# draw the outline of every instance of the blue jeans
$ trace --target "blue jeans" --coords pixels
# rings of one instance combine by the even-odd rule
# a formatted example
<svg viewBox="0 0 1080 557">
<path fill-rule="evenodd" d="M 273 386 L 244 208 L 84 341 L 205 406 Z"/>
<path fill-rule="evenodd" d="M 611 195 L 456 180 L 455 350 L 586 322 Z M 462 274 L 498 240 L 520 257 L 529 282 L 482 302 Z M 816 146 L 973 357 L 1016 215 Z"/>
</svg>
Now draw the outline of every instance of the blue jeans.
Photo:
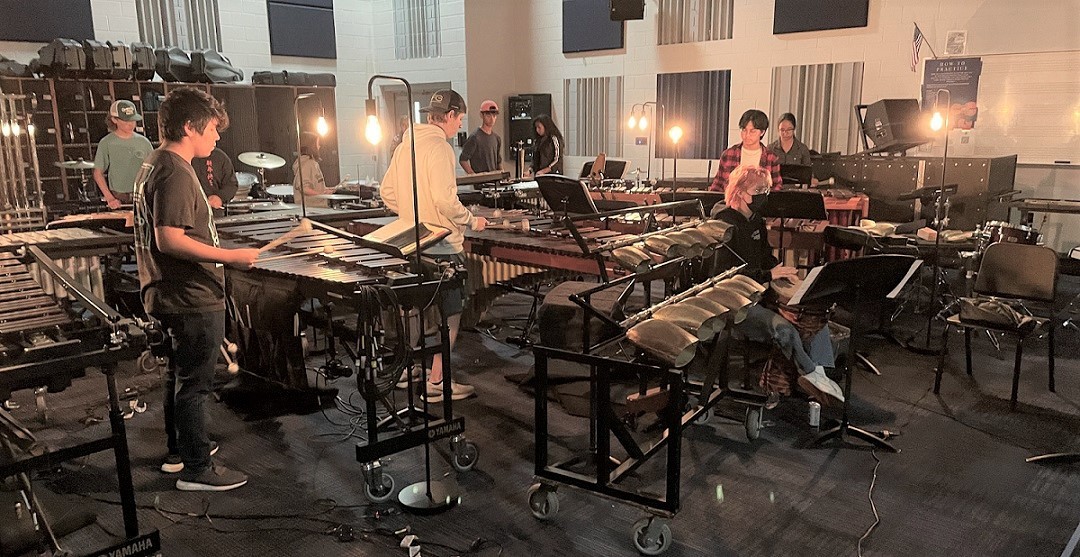
<svg viewBox="0 0 1080 557">
<path fill-rule="evenodd" d="M 735 330 L 743 335 L 750 341 L 775 344 L 799 369 L 800 373 L 804 375 L 813 372 L 816 366 L 831 367 L 836 365 L 828 325 L 804 343 L 795 327 L 779 314 L 759 305 L 751 306 L 745 321 L 735 326 Z"/>
<path fill-rule="evenodd" d="M 195 475 L 209 467 L 211 463 L 209 438 L 206 431 L 207 413 L 205 402 L 211 390 L 218 354 L 224 337 L 225 311 L 215 311 L 202 313 L 180 314 L 161 314 L 153 316 L 162 323 L 169 342 L 169 361 L 166 381 L 164 410 L 169 454 L 179 454 L 184 464 L 185 473 Z"/>
</svg>

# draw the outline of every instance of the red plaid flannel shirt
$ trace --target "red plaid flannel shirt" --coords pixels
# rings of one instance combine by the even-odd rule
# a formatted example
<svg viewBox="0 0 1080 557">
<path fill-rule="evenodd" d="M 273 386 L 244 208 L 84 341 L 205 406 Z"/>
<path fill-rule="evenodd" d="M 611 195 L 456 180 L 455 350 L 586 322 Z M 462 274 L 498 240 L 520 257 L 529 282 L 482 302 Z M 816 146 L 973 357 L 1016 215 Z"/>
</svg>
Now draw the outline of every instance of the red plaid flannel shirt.
<svg viewBox="0 0 1080 557">
<path fill-rule="evenodd" d="M 709 190 L 723 192 L 732 171 L 740 165 L 742 142 L 729 148 L 722 153 L 718 170 L 710 186 Z M 773 184 L 772 191 L 781 190 L 782 181 L 779 160 L 776 154 L 762 144 L 762 161 L 760 165 L 770 172 Z"/>
</svg>

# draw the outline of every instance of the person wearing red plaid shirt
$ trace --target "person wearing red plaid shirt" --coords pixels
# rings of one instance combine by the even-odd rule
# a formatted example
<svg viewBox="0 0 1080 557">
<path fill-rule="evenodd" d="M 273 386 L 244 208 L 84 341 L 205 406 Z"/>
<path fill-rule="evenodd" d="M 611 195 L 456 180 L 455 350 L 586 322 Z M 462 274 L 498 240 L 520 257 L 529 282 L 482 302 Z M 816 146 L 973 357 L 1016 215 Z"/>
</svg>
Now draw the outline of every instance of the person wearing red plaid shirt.
<svg viewBox="0 0 1080 557">
<path fill-rule="evenodd" d="M 768 116 L 760 110 L 752 109 L 744 112 L 739 121 L 742 142 L 727 149 L 721 154 L 719 169 L 710 186 L 711 191 L 725 191 L 728 180 L 732 171 L 740 165 L 761 166 L 770 173 L 772 185 L 772 191 L 780 190 L 782 182 L 778 157 L 761 142 L 762 138 L 769 125 Z"/>
</svg>

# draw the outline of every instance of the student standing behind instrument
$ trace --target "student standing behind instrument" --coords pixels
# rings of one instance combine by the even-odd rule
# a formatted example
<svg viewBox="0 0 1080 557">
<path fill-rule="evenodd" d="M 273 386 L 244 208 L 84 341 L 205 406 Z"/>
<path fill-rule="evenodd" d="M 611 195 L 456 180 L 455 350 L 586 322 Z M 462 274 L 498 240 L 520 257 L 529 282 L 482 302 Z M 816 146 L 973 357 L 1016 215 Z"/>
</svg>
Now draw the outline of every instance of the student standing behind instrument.
<svg viewBox="0 0 1080 557">
<path fill-rule="evenodd" d="M 739 121 L 741 142 L 729 148 L 722 153 L 718 170 L 709 189 L 713 191 L 727 191 L 728 180 L 733 170 L 739 166 L 759 166 L 765 169 L 771 177 L 773 191 L 781 189 L 782 183 L 778 159 L 776 155 L 762 144 L 761 140 L 769 125 L 768 117 L 760 110 L 752 109 L 744 112 Z"/>
<path fill-rule="evenodd" d="M 197 157 L 192 159 L 192 165 L 210 205 L 215 211 L 215 215 L 223 214 L 224 205 L 233 199 L 239 187 L 233 165 L 227 154 L 219 148 L 215 148 L 207 158 Z"/>
<path fill-rule="evenodd" d="M 534 129 L 538 138 L 531 166 L 532 176 L 538 176 L 550 173 L 563 174 L 563 154 L 564 142 L 562 134 L 550 116 L 545 114 L 539 116 L 533 120 Z"/>
<path fill-rule="evenodd" d="M 439 90 L 432 96 L 428 106 L 420 110 L 427 114 L 427 124 L 415 124 L 412 132 L 415 136 L 416 192 L 419 210 L 419 221 L 450 230 L 450 235 L 428 249 L 424 253 L 438 260 L 456 266 L 464 265 L 463 246 L 465 229 L 483 230 L 487 223 L 486 218 L 474 216 L 460 201 L 457 195 L 454 152 L 447 140 L 457 134 L 466 111 L 464 99 L 454 90 Z M 380 194 L 386 206 L 409 224 L 414 221 L 413 202 L 413 172 L 410 148 L 410 136 L 406 132 L 401 147 L 396 150 L 380 186 Z M 449 340 L 452 350 L 459 328 L 465 293 L 460 287 L 443 291 L 440 309 L 449 326 Z M 442 401 L 443 396 L 443 368 L 441 355 L 434 355 L 424 397 L 430 402 Z M 452 399 L 457 400 L 472 396 L 476 390 L 472 386 L 451 381 Z"/>
<path fill-rule="evenodd" d="M 179 465 L 166 470 L 167 460 L 162 471 L 183 471 L 176 484 L 177 489 L 191 491 L 226 491 L 247 483 L 247 476 L 214 463 L 211 456 L 213 449 L 206 432 L 207 415 L 206 400 L 212 388 L 212 381 L 225 326 L 224 264 L 249 269 L 260 253 L 257 248 L 227 249 L 218 248 L 218 239 L 209 204 L 191 165 L 193 157 L 209 157 L 219 138 L 218 128 L 228 126 L 228 116 L 220 102 L 203 91 L 185 87 L 171 91 L 160 105 L 159 118 L 163 143 L 144 160 L 135 179 L 135 249 L 143 302 L 146 312 L 162 324 L 170 348 L 168 372 L 178 386 L 175 393 L 166 392 L 166 423 L 174 415 L 176 449 L 180 458 Z"/>
<path fill-rule="evenodd" d="M 779 139 L 769 145 L 769 149 L 777 156 L 779 164 L 793 164 L 811 166 L 810 152 L 808 147 L 795 136 L 796 126 L 796 117 L 790 113 L 783 113 L 778 124 Z"/>
<path fill-rule="evenodd" d="M 310 132 L 303 132 L 302 137 L 300 155 L 293 165 L 294 178 L 293 183 L 295 204 L 301 204 L 301 196 L 305 196 L 304 203 L 306 207 L 327 207 L 328 204 L 325 199 L 314 197 L 332 192 L 326 186 L 320 163 L 320 144 L 318 135 Z"/>
<path fill-rule="evenodd" d="M 467 173 L 471 174 L 501 170 L 502 160 L 501 156 L 502 148 L 501 138 L 493 129 L 499 113 L 499 108 L 493 100 L 485 100 L 481 105 L 482 124 L 464 143 L 459 159 L 460 165 Z"/>
<path fill-rule="evenodd" d="M 136 174 L 143 160 L 153 149 L 151 142 L 144 136 L 134 131 L 137 123 L 143 119 L 131 100 L 116 100 L 110 107 L 106 120 L 107 127 L 111 131 L 98 144 L 94 164 L 93 178 L 109 208 L 117 209 L 123 204 L 130 204 Z"/>
</svg>

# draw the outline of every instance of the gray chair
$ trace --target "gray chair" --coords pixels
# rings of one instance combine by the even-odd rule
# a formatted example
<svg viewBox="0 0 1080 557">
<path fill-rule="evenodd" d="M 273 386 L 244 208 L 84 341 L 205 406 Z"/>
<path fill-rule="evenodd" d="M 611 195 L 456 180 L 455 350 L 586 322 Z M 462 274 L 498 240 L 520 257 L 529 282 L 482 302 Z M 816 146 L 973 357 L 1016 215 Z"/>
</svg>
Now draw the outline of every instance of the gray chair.
<svg viewBox="0 0 1080 557">
<path fill-rule="evenodd" d="M 999 242 L 989 246 L 983 255 L 974 289 L 975 295 L 1009 299 L 1029 303 L 1034 307 L 1039 306 L 1048 317 L 1035 317 L 1035 327 L 1012 327 L 962 322 L 957 314 L 946 319 L 942 339 L 942 348 L 936 374 L 933 393 L 939 393 L 947 349 L 948 335 L 952 327 L 963 328 L 965 337 L 966 371 L 969 376 L 973 375 L 971 355 L 971 333 L 973 328 L 1015 334 L 1017 338 L 1010 408 L 1015 409 L 1016 405 L 1024 342 L 1031 335 L 1044 329 L 1048 330 L 1048 389 L 1055 393 L 1054 370 L 1054 324 L 1053 307 L 1056 291 L 1058 256 L 1052 249 L 1041 246 Z"/>
</svg>

